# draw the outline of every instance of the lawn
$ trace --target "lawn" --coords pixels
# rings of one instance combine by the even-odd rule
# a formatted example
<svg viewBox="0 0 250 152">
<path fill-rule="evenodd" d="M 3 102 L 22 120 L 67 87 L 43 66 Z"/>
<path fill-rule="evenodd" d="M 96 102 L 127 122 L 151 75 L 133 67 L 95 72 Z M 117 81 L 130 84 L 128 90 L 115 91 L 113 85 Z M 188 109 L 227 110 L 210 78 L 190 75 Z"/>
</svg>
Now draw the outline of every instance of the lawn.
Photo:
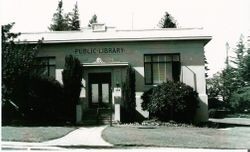
<svg viewBox="0 0 250 152">
<path fill-rule="evenodd" d="M 2 141 L 13 141 L 32 142 L 41 142 L 53 139 L 62 137 L 63 136 L 76 129 L 76 127 L 12 127 L 2 126 Z"/>
<path fill-rule="evenodd" d="M 120 146 L 150 146 L 171 147 L 175 147 L 198 148 L 250 148 L 250 127 L 238 127 L 219 129 L 209 128 L 187 127 L 167 127 L 161 126 L 154 129 L 141 129 L 137 127 L 133 126 L 116 126 L 114 127 L 109 127 L 105 129 L 102 135 L 105 140 L 115 145 Z"/>
</svg>

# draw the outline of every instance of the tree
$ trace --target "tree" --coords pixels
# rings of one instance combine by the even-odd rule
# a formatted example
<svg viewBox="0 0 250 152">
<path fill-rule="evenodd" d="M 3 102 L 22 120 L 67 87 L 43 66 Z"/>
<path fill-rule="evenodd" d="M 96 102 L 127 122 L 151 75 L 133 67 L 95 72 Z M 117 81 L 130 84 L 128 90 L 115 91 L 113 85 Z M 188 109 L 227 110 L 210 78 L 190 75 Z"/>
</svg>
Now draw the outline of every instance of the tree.
<svg viewBox="0 0 250 152">
<path fill-rule="evenodd" d="M 98 15 L 94 14 L 91 19 L 92 20 L 89 20 L 88 28 L 89 27 L 91 27 L 93 23 L 97 23 L 98 21 L 97 20 L 97 16 Z"/>
<path fill-rule="evenodd" d="M 53 14 L 53 20 L 52 18 L 53 23 L 50 25 L 49 30 L 54 31 L 65 31 L 69 30 L 68 19 L 67 15 L 63 14 L 63 2 L 62 0 L 58 2 L 57 12 Z"/>
<path fill-rule="evenodd" d="M 159 27 L 162 28 L 176 28 L 177 26 L 176 20 L 167 12 L 166 11 L 164 16 L 163 16 L 158 24 Z"/>
<path fill-rule="evenodd" d="M 205 52 L 204 54 L 204 58 L 205 72 L 205 78 L 208 78 L 208 72 L 210 69 L 208 67 L 208 63 L 207 59 L 205 55 Z"/>
<path fill-rule="evenodd" d="M 74 5 L 73 12 L 71 13 L 69 13 L 70 18 L 69 19 L 69 26 L 70 30 L 74 31 L 78 31 L 80 30 L 80 26 L 79 13 L 77 2 L 76 1 L 75 7 Z"/>
<path fill-rule="evenodd" d="M 37 54 L 37 52 L 39 45 L 17 44 L 13 41 L 21 34 L 19 33 L 14 33 L 10 32 L 11 28 L 13 27 L 14 23 L 13 23 L 1 26 L 2 32 L 2 88 L 2 96 L 3 100 L 2 105 L 4 109 L 5 105 L 9 105 L 13 106 L 17 109 L 22 110 L 21 106 L 25 106 L 26 105 L 22 102 L 25 102 L 25 98 L 27 94 L 27 88 L 23 82 L 28 79 L 31 75 L 31 74 L 35 67 L 34 66 L 35 57 Z"/>
<path fill-rule="evenodd" d="M 63 71 L 62 72 L 62 76 L 64 88 L 64 92 L 67 105 L 65 106 L 69 109 L 66 110 L 69 115 L 69 120 L 70 118 L 72 122 L 75 122 L 75 117 L 76 105 L 79 101 L 79 98 L 82 85 L 81 80 L 82 82 L 82 76 L 83 72 L 82 67 L 79 60 L 71 55 L 65 57 L 65 66 Z"/>
<path fill-rule="evenodd" d="M 229 60 L 229 57 L 227 56 L 225 64 L 226 64 L 226 67 L 219 73 L 212 78 L 208 80 L 208 93 L 209 99 L 217 98 L 221 96 L 223 101 L 235 111 L 238 111 L 233 108 L 238 106 L 233 106 L 237 104 L 232 102 L 238 102 L 238 97 L 242 96 L 239 94 L 238 96 L 238 93 L 244 94 L 244 91 L 243 93 L 241 92 L 247 89 L 242 89 L 240 92 L 239 90 L 247 85 L 247 79 L 249 79 L 250 78 L 246 76 L 248 71 L 247 64 L 249 64 L 247 60 L 249 54 L 245 55 L 246 53 L 243 40 L 243 39 L 242 35 L 236 47 L 235 51 L 236 57 L 232 57 L 232 60 Z M 228 51 L 229 47 L 228 42 L 226 45 Z"/>
<path fill-rule="evenodd" d="M 244 86 L 245 86 L 244 75 L 244 69 L 246 69 L 245 56 L 246 50 L 244 44 L 243 38 L 242 34 L 237 45 L 236 46 L 235 53 L 236 55 L 237 56 L 232 58 L 235 59 L 230 62 L 234 63 L 235 67 L 233 68 L 234 72 L 235 79 L 234 77 L 235 81 L 236 79 L 235 83 L 237 83 L 235 89 L 238 89 Z"/>
<path fill-rule="evenodd" d="M 11 95 L 13 90 L 14 89 L 19 77 L 29 75 L 29 73 L 34 69 L 33 62 L 34 64 L 34 59 L 37 53 L 38 45 L 26 45 L 28 44 L 19 45 L 15 44 L 14 39 L 20 35 L 20 33 L 11 33 L 10 31 L 14 24 L 15 23 L 10 23 L 12 24 L 4 25 L 2 27 L 2 76 L 3 86 L 2 84 L 3 91 L 3 95 L 4 99 L 8 99 L 8 95 Z"/>
<path fill-rule="evenodd" d="M 130 65 L 127 70 L 126 79 L 122 86 L 122 101 L 124 102 L 122 107 L 121 114 L 122 122 L 133 122 L 135 119 L 135 109 L 136 105 L 135 100 L 136 102 L 135 95 L 136 97 L 135 92 L 135 72 L 134 70 Z"/>
<path fill-rule="evenodd" d="M 243 79 L 246 83 L 246 85 L 248 85 L 249 87 L 250 83 L 250 49 L 248 49 L 247 54 L 244 58 L 244 65 L 245 65 L 242 71 Z"/>
<path fill-rule="evenodd" d="M 230 99 L 230 105 L 231 109 L 235 112 L 239 112 L 241 113 L 247 111 L 245 112 L 249 112 L 250 108 L 250 87 L 244 87 L 239 89 L 233 93 L 231 98 Z"/>
<path fill-rule="evenodd" d="M 228 103 L 230 98 L 234 91 L 238 89 L 237 79 L 235 79 L 235 73 L 234 68 L 229 65 L 228 67 L 227 67 L 223 70 L 222 71 L 220 75 L 221 79 L 221 84 L 222 82 L 221 88 L 222 86 L 221 91 L 221 93 L 220 93 L 223 99 L 226 103 Z"/>
</svg>

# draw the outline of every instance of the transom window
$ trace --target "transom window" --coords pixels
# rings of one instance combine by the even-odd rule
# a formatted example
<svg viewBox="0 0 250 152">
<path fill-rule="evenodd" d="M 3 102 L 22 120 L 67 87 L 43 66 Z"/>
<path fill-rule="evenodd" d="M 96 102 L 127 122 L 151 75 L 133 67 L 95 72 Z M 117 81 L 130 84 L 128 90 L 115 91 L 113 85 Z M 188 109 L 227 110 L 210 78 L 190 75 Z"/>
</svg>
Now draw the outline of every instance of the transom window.
<svg viewBox="0 0 250 152">
<path fill-rule="evenodd" d="M 168 81 L 166 80 L 179 81 L 180 69 L 180 54 L 145 54 L 144 57 L 144 66 L 145 84 L 158 84 L 164 82 Z"/>
<path fill-rule="evenodd" d="M 36 60 L 36 73 L 40 75 L 40 76 L 51 77 L 55 78 L 55 72 L 56 68 L 55 57 L 37 57 Z"/>
</svg>

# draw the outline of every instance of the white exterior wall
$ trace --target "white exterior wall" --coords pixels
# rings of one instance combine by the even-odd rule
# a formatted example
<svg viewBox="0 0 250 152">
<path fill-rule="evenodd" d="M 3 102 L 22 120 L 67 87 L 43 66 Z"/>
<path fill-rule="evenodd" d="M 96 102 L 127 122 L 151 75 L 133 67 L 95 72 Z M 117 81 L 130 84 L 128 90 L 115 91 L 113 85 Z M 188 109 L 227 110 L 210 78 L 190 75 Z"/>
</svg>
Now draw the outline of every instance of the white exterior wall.
<svg viewBox="0 0 250 152">
<path fill-rule="evenodd" d="M 182 64 L 180 80 L 198 90 L 200 101 L 200 107 L 197 112 L 197 120 L 206 121 L 208 117 L 207 106 L 207 98 L 206 91 L 205 76 L 203 56 L 204 41 L 167 41 L 145 42 L 118 42 L 114 43 L 110 42 L 102 43 L 87 43 L 59 44 L 53 44 L 45 46 L 42 49 L 39 53 L 40 56 L 56 56 L 56 79 L 62 83 L 62 72 L 64 65 L 65 55 L 71 54 L 75 56 L 83 63 L 93 63 L 99 56 L 105 63 L 118 62 L 126 62 L 130 64 L 135 70 L 136 74 L 136 110 L 141 116 L 148 117 L 148 112 L 141 109 L 141 103 L 142 101 L 141 96 L 143 92 L 149 89 L 155 85 L 145 85 L 144 78 L 144 62 L 143 60 L 144 54 L 156 54 L 179 53 L 181 58 L 181 66 Z M 123 48 L 124 52 L 120 54 L 83 54 L 75 53 L 75 49 L 92 48 L 108 48 Z M 92 72 L 112 72 L 112 88 L 117 81 L 121 82 L 126 73 L 122 70 L 118 68 L 106 67 L 97 67 L 92 69 Z M 86 72 L 83 78 L 84 86 L 81 92 L 81 99 L 82 110 L 88 107 L 88 77 Z M 120 115 L 116 114 L 118 115 L 114 116 L 116 120 L 119 120 Z M 112 93 L 112 101 L 114 104 L 114 98 Z M 195 72 L 196 79 L 194 78 L 194 74 Z M 196 81 L 196 86 L 195 83 L 195 79 Z M 119 111 L 116 107 L 117 111 Z"/>
<path fill-rule="evenodd" d="M 62 73 L 63 69 L 56 69 L 55 75 L 56 73 L 55 78 L 58 82 L 59 81 L 62 85 L 63 84 L 62 77 Z"/>
<path fill-rule="evenodd" d="M 197 110 L 196 119 L 196 120 L 203 121 L 207 121 L 208 119 L 208 98 L 206 93 L 206 89 L 205 72 L 205 67 L 203 66 L 187 66 L 183 65 L 181 69 L 181 81 L 186 84 L 194 88 L 197 92 L 200 100 L 199 107 Z"/>
</svg>

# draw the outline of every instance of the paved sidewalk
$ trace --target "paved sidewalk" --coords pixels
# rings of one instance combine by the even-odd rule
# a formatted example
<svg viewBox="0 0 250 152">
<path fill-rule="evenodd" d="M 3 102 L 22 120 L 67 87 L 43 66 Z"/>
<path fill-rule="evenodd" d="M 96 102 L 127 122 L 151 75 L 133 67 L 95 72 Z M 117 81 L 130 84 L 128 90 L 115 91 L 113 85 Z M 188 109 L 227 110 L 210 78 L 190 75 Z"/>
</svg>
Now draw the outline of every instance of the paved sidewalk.
<svg viewBox="0 0 250 152">
<path fill-rule="evenodd" d="M 81 147 L 109 147 L 113 147 L 113 145 L 103 140 L 101 136 L 103 130 L 108 126 L 100 126 L 96 127 L 82 127 L 60 138 L 48 141 L 39 143 L 40 142 L 21 142 L 5 141 L 1 141 L 1 146 L 2 150 L 32 150 L 36 149 L 43 150 L 60 150 L 64 149 L 57 146 L 59 146 L 72 147 L 70 146 Z"/>
<path fill-rule="evenodd" d="M 82 127 L 76 130 L 61 138 L 44 142 L 42 143 L 44 144 L 52 146 L 94 146 L 105 147 L 109 147 L 113 146 L 113 145 L 103 140 L 101 136 L 102 135 L 102 131 L 107 127 L 105 126 L 100 126 L 98 127 L 90 127 L 88 128 Z"/>
<path fill-rule="evenodd" d="M 234 125 L 235 125 L 250 126 L 250 119 L 248 118 L 224 118 L 220 119 L 210 118 L 209 121 L 217 123 L 229 124 Z"/>
</svg>

